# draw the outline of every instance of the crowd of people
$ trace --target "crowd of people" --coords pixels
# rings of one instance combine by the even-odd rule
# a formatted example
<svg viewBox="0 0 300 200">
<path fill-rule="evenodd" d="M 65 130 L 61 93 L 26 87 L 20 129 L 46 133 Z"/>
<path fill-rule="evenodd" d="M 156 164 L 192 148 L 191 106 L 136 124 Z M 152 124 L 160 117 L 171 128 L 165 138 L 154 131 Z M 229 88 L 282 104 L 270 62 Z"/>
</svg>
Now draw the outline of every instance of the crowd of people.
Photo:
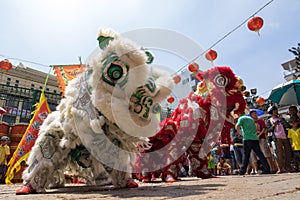
<svg viewBox="0 0 300 200">
<path fill-rule="evenodd" d="M 300 115 L 297 106 L 289 106 L 288 112 L 285 117 L 279 114 L 277 106 L 270 106 L 267 111 L 269 115 L 265 118 L 259 118 L 255 109 L 251 110 L 248 114 L 243 114 L 239 116 L 234 129 L 232 129 L 231 136 L 231 144 L 219 144 L 220 151 L 217 150 L 218 148 L 213 149 L 209 156 L 209 169 L 215 175 L 238 174 L 242 175 L 247 174 L 271 174 L 279 174 L 287 172 L 298 172 L 300 169 Z"/>
<path fill-rule="evenodd" d="M 236 123 L 235 128 L 231 130 L 231 144 L 218 144 L 208 155 L 208 169 L 214 176 L 221 176 L 234 174 L 238 174 L 242 175 L 247 174 L 275 174 L 275 173 L 279 174 L 287 172 L 296 172 L 300 171 L 300 112 L 296 106 L 290 106 L 286 117 L 284 117 L 278 113 L 278 108 L 275 106 L 268 107 L 269 118 L 259 118 L 255 109 L 249 111 L 249 113 L 240 115 Z M 7 157 L 10 153 L 9 148 L 7 145 L 8 137 L 4 135 L 1 139 L 0 152 L 0 179 L 3 184 L 7 164 Z M 193 175 L 189 167 L 188 157 L 186 155 L 181 167 L 180 176 L 191 176 Z"/>
<path fill-rule="evenodd" d="M 242 175 L 265 174 L 279 174 L 289 172 L 300 172 L 300 112 L 296 106 L 290 106 L 285 116 L 278 113 L 278 107 L 274 106 L 270 106 L 267 111 L 267 115 L 263 118 L 259 117 L 256 109 L 249 110 L 247 113 L 241 114 L 235 124 L 235 128 L 231 130 L 231 144 L 225 144 L 219 143 L 208 153 L 208 170 L 215 176 L 220 176 L 238 174 Z M 193 174 L 188 167 L 188 157 L 185 157 L 180 174 L 181 177 L 188 176 L 193 176 Z"/>
</svg>

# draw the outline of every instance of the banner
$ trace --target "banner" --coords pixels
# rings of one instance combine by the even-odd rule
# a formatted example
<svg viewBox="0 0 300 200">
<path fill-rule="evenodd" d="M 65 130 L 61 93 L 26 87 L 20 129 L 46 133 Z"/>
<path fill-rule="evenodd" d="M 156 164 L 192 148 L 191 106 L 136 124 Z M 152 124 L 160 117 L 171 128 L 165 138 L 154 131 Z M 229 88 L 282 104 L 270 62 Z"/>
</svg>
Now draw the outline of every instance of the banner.
<svg viewBox="0 0 300 200">
<path fill-rule="evenodd" d="M 74 65 L 59 65 L 53 66 L 54 72 L 55 73 L 57 78 L 62 92 L 64 97 L 65 90 L 65 86 L 66 87 L 69 81 L 76 77 L 77 77 L 78 74 L 82 73 L 85 69 L 85 65 L 81 64 L 76 64 Z"/>
<path fill-rule="evenodd" d="M 12 184 L 11 180 L 13 179 L 16 172 L 20 171 L 22 162 L 26 161 L 32 148 L 33 147 L 38 136 L 40 126 L 41 126 L 43 122 L 51 111 L 50 110 L 45 96 L 43 92 L 42 91 L 39 103 L 36 105 L 36 109 L 33 114 L 34 114 L 33 117 L 30 122 L 16 150 L 10 160 L 8 164 L 8 168 L 6 174 L 6 178 L 5 180 L 6 184 Z"/>
</svg>

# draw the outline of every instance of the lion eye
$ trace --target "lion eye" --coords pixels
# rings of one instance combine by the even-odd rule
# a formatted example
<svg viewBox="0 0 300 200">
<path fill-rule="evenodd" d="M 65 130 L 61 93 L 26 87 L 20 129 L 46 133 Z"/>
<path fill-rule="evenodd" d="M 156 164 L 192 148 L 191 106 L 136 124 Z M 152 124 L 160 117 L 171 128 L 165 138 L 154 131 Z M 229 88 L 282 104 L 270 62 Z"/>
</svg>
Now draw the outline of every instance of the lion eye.
<svg viewBox="0 0 300 200">
<path fill-rule="evenodd" d="M 218 74 L 215 78 L 214 80 L 217 86 L 220 87 L 225 87 L 228 83 L 229 82 L 227 78 L 224 76 L 220 74 Z"/>
<path fill-rule="evenodd" d="M 104 69 L 103 72 L 102 79 L 106 82 L 113 86 L 115 86 L 117 83 L 121 85 L 121 86 L 125 84 L 127 80 L 126 78 L 127 76 L 127 71 L 128 71 L 126 66 L 118 62 L 111 62 L 109 66 Z"/>
<path fill-rule="evenodd" d="M 114 63 L 110 63 L 112 64 L 108 67 L 107 72 L 107 76 L 111 79 L 115 81 L 120 79 L 123 75 L 124 71 L 123 73 L 123 68 L 119 65 Z"/>
</svg>

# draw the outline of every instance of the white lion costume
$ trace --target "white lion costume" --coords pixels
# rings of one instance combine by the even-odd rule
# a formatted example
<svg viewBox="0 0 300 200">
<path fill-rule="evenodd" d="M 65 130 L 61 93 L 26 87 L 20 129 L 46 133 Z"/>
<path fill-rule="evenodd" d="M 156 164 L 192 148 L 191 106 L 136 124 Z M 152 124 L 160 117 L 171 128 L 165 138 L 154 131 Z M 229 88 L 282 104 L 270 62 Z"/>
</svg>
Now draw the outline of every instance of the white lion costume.
<svg viewBox="0 0 300 200">
<path fill-rule="evenodd" d="M 58 105 L 57 110 L 49 114 L 40 128 L 39 136 L 28 159 L 28 167 L 23 173 L 24 185 L 17 190 L 15 194 L 25 194 L 45 192 L 45 188 L 61 185 L 64 181 L 63 173 L 70 164 L 77 167 L 87 168 L 90 184 L 97 182 L 104 174 L 108 176 L 115 187 L 138 187 L 131 177 L 131 167 L 135 160 L 134 155 L 140 149 L 150 148 L 147 137 L 154 135 L 157 130 L 157 124 L 156 113 L 159 109 L 159 103 L 169 95 L 173 86 L 173 81 L 167 72 L 151 68 L 147 63 L 153 58 L 149 52 L 125 38 L 109 29 L 101 29 L 98 36 L 99 46 L 102 50 L 92 56 L 87 65 L 86 71 L 71 81 L 67 85 L 65 96 Z"/>
</svg>

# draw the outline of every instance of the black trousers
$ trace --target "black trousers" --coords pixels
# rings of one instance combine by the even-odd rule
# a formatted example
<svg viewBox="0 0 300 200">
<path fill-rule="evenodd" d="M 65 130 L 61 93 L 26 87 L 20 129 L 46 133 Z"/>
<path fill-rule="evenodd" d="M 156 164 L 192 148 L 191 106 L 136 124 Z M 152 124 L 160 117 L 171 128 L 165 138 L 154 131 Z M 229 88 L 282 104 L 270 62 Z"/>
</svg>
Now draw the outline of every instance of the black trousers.
<svg viewBox="0 0 300 200">
<path fill-rule="evenodd" d="M 240 171 L 243 175 L 246 171 L 247 167 L 249 163 L 249 160 L 251 151 L 252 149 L 259 158 L 263 167 L 263 173 L 267 173 L 266 174 L 270 173 L 270 168 L 267 161 L 260 148 L 259 144 L 259 140 L 244 140 L 243 143 L 244 152 L 242 166 L 240 170 Z"/>
<path fill-rule="evenodd" d="M 0 182 L 1 184 L 5 183 L 5 176 L 7 168 L 7 166 L 5 165 L 0 165 Z"/>
</svg>

